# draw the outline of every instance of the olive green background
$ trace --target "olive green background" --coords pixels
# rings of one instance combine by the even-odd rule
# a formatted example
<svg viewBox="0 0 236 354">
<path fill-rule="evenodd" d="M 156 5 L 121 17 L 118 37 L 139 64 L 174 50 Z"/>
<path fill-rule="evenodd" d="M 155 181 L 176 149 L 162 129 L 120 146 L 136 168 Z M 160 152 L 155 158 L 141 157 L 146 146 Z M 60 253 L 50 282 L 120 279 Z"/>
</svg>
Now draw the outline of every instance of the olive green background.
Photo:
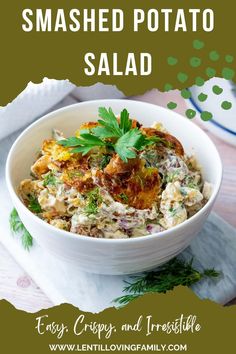
<svg viewBox="0 0 236 354">
<path fill-rule="evenodd" d="M 179 287 L 165 294 L 149 294 L 131 303 L 127 306 L 121 309 L 110 308 L 98 314 L 85 313 L 87 323 L 93 321 L 107 323 L 112 322 L 117 328 L 117 332 L 109 339 L 103 339 L 99 341 L 96 335 L 90 334 L 85 334 L 81 336 L 75 336 L 73 333 L 73 326 L 76 319 L 82 312 L 70 305 L 65 304 L 47 310 L 43 310 L 36 314 L 30 314 L 17 310 L 3 299 L 0 303 L 0 311 L 1 315 L 0 326 L 1 339 L 0 343 L 1 347 L 1 352 L 5 354 L 22 353 L 46 354 L 50 352 L 47 344 L 66 343 L 72 344 L 93 343 L 113 344 L 115 343 L 168 344 L 170 343 L 187 344 L 188 347 L 187 354 L 224 353 L 230 354 L 235 353 L 234 341 L 236 318 L 236 307 L 223 307 L 208 300 L 200 300 L 189 288 Z M 202 327 L 200 331 L 195 333 L 171 334 L 167 334 L 158 332 L 146 337 L 145 327 L 141 332 L 122 332 L 120 329 L 122 324 L 127 323 L 134 324 L 140 315 L 147 316 L 151 314 L 153 317 L 153 322 L 164 323 L 178 319 L 182 313 L 185 317 L 191 314 L 197 316 L 197 321 Z M 47 323 L 54 321 L 58 323 L 62 322 L 69 326 L 69 331 L 60 339 L 49 333 L 40 336 L 35 329 L 36 323 L 36 317 L 45 314 L 49 316 Z"/>
<path fill-rule="evenodd" d="M 0 72 L 0 104 L 5 105 L 12 100 L 22 91 L 29 81 L 41 82 L 44 77 L 59 79 L 67 79 L 78 85 L 90 85 L 99 81 L 116 85 L 128 95 L 140 94 L 154 87 L 163 90 L 167 82 L 180 89 L 192 85 L 197 75 L 207 80 L 206 67 L 215 68 L 217 76 L 221 76 L 223 67 L 229 67 L 235 70 L 235 64 L 226 64 L 224 60 L 225 55 L 233 55 L 236 59 L 235 30 L 236 2 L 232 0 L 217 1 L 213 0 L 144 0 L 94 1 L 50 0 L 30 1 L 22 0 L 20 1 L 2 1 L 0 7 L 0 27 L 1 41 Z M 167 322 L 181 315 L 196 314 L 202 327 L 200 333 L 177 335 L 158 334 L 147 337 L 141 332 L 124 333 L 119 331 L 108 340 L 101 343 L 188 343 L 188 353 L 233 353 L 236 322 L 236 307 L 223 307 L 212 302 L 199 300 L 190 289 L 180 287 L 165 295 L 155 294 L 145 296 L 122 309 L 109 309 L 99 314 L 85 314 L 89 320 L 112 322 L 118 325 L 126 321 L 135 322 L 140 315 L 152 314 L 157 322 Z M 21 13 L 24 8 L 60 8 L 69 9 L 74 8 L 122 8 L 125 12 L 125 30 L 120 33 L 86 33 L 78 32 L 38 33 L 34 31 L 27 33 L 21 29 L 22 22 Z M 48 343 L 80 343 L 99 342 L 92 336 L 75 337 L 72 332 L 68 333 L 59 341 L 50 334 L 39 336 L 35 329 L 37 314 L 30 314 L 17 310 L 3 299 L 0 303 L 0 351 L 5 354 L 22 353 L 49 354 Z M 165 32 L 161 29 L 155 33 L 148 32 L 145 28 L 137 33 L 132 32 L 133 8 L 143 8 L 147 9 L 152 7 L 161 8 L 212 8 L 215 12 L 215 32 L 206 33 L 202 31 L 194 32 Z M 83 71 L 83 57 L 86 52 L 93 52 L 97 55 L 101 52 L 117 52 L 123 66 L 128 52 L 151 52 L 153 57 L 153 71 L 151 76 L 145 77 L 112 77 L 86 77 Z M 42 310 L 39 314 L 48 314 L 53 321 L 61 321 L 71 326 L 81 311 L 67 304 L 47 310 Z M 191 67 L 189 60 L 194 56 L 202 57 L 202 64 L 196 68 Z M 196 38 L 206 44 L 201 50 L 193 49 L 193 42 Z M 214 49 L 220 54 L 220 59 L 215 62 L 210 61 L 209 54 Z M 186 73 L 189 77 L 184 83 L 178 82 L 177 75 L 180 71 Z M 166 62 L 169 55 L 178 58 L 178 65 L 171 66 Z"/>
<path fill-rule="evenodd" d="M 21 0 L 19 1 L 2 1 L 0 7 L 1 60 L 0 73 L 0 104 L 5 105 L 21 92 L 29 81 L 40 82 L 44 76 L 56 79 L 68 79 L 78 85 L 90 85 L 100 81 L 106 83 L 115 84 L 128 95 L 140 94 L 154 87 L 163 90 L 166 83 L 170 83 L 177 88 L 187 87 L 193 83 L 195 77 L 200 75 L 206 78 L 205 69 L 210 66 L 216 69 L 216 75 L 221 76 L 222 69 L 225 65 L 223 57 L 228 54 L 236 56 L 236 48 L 234 39 L 235 27 L 236 1 L 232 0 L 217 1 L 213 0 L 128 0 L 90 0 L 86 1 L 78 0 L 41 0 L 35 1 Z M 23 22 L 21 13 L 24 8 L 50 8 L 54 9 L 61 8 L 68 10 L 72 8 L 122 8 L 125 13 L 125 30 L 117 33 L 108 32 L 96 33 L 70 32 L 23 32 L 22 27 Z M 215 13 L 215 28 L 213 32 L 205 32 L 200 30 L 196 32 L 173 32 L 173 25 L 170 32 L 163 32 L 163 22 L 160 21 L 160 31 L 151 33 L 143 26 L 141 32 L 133 32 L 133 8 L 171 8 L 175 9 L 180 8 L 212 8 Z M 105 76 L 96 76 L 89 77 L 84 74 L 84 56 L 85 52 L 93 52 L 97 54 L 104 52 L 117 52 L 122 66 L 124 66 L 128 52 L 151 52 L 153 57 L 153 71 L 151 76 L 144 77 L 136 76 L 109 77 Z M 189 59 L 193 56 L 200 56 L 203 61 L 201 66 L 197 68 L 192 68 L 189 63 Z M 205 47 L 200 51 L 196 51 L 191 44 L 195 38 L 205 42 Z M 208 56 L 211 50 L 217 50 L 221 56 L 221 60 L 213 63 Z M 181 84 L 176 77 L 179 72 L 187 72 L 189 79 Z M 178 65 L 172 66 L 167 65 L 167 56 L 175 56 L 179 60 Z M 190 19 L 187 15 L 187 24 Z"/>
</svg>

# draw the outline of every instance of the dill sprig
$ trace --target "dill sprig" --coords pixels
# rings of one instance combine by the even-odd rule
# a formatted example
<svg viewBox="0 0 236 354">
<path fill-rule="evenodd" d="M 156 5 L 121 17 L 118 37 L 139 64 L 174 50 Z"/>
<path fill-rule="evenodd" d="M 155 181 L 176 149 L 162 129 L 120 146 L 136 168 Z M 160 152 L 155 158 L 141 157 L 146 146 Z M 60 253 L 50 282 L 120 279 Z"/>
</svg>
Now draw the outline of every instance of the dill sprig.
<svg viewBox="0 0 236 354">
<path fill-rule="evenodd" d="M 186 262 L 178 258 L 174 258 L 165 264 L 157 268 L 156 270 L 144 273 L 143 275 L 137 276 L 132 276 L 133 282 L 126 282 L 127 284 L 122 291 L 128 293 L 122 296 L 115 299 L 114 302 L 122 306 L 123 306 L 143 295 L 147 293 L 165 293 L 170 290 L 173 290 L 175 287 L 180 285 L 185 286 L 190 286 L 197 282 L 206 277 L 214 278 L 219 276 L 219 272 L 218 272 L 213 269 L 206 269 L 201 272 L 192 267 L 193 259 L 189 262 Z"/>
<path fill-rule="evenodd" d="M 129 199 L 127 195 L 124 193 L 120 193 L 118 196 L 123 202 L 128 203 Z"/>
<path fill-rule="evenodd" d="M 103 169 L 107 166 L 111 159 L 111 155 L 102 155 L 100 162 L 100 168 Z"/>
<path fill-rule="evenodd" d="M 87 202 L 86 206 L 84 210 L 87 215 L 96 214 L 98 211 L 98 207 L 102 202 L 102 198 L 100 194 L 99 189 L 97 186 L 96 188 L 95 188 L 87 193 L 86 198 L 87 196 Z"/>
<path fill-rule="evenodd" d="M 53 173 L 54 172 L 49 172 L 49 173 L 43 176 L 43 186 L 45 187 L 49 185 L 54 186 L 56 186 L 57 182 L 56 178 Z"/>
<path fill-rule="evenodd" d="M 22 245 L 24 248 L 24 249 L 28 250 L 32 247 L 33 243 L 33 238 L 25 227 L 20 218 L 16 209 L 14 208 L 10 214 L 10 216 L 9 221 L 11 230 L 13 234 L 19 234 L 21 235 L 21 239 Z"/>
<path fill-rule="evenodd" d="M 42 209 L 38 201 L 38 198 L 37 197 L 33 195 L 29 195 L 28 207 L 32 212 L 37 214 L 42 212 Z"/>
</svg>

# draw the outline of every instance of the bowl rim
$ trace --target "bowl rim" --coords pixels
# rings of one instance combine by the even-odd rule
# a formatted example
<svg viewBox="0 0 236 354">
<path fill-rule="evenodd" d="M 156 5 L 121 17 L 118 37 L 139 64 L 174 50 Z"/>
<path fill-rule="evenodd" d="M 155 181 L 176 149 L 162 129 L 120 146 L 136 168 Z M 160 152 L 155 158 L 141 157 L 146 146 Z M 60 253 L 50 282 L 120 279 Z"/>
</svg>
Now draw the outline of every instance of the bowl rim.
<svg viewBox="0 0 236 354">
<path fill-rule="evenodd" d="M 15 199 L 19 202 L 29 218 L 33 218 L 34 221 L 43 227 L 48 228 L 48 231 L 56 232 L 63 237 L 80 240 L 85 242 L 114 243 L 122 244 L 123 243 L 137 243 L 142 242 L 146 239 L 151 240 L 155 238 L 162 238 L 172 234 L 188 226 L 196 220 L 208 210 L 209 206 L 213 204 L 219 192 L 222 180 L 223 170 L 222 162 L 218 151 L 215 145 L 209 136 L 200 127 L 177 112 L 170 111 L 163 107 L 148 102 L 123 99 L 99 99 L 97 100 L 91 100 L 69 105 L 58 109 L 44 115 L 31 124 L 25 129 L 21 133 L 14 142 L 8 154 L 6 163 L 5 172 L 6 181 L 8 190 L 13 200 Z M 198 130 L 208 141 L 211 145 L 215 153 L 215 156 L 218 161 L 219 167 L 219 171 L 212 195 L 205 205 L 195 214 L 181 223 L 169 229 L 155 233 L 138 237 L 128 238 L 120 238 L 116 239 L 110 238 L 97 238 L 81 235 L 57 228 L 49 224 L 30 211 L 24 204 L 14 189 L 11 180 L 10 168 L 12 155 L 13 155 L 19 141 L 23 139 L 25 134 L 27 134 L 31 129 L 45 121 L 54 117 L 66 111 L 72 111 L 81 106 L 93 104 L 102 104 L 106 105 L 107 103 L 112 105 L 112 102 L 117 103 L 125 103 L 129 102 L 136 105 L 146 105 L 156 107 L 172 115 L 178 116 L 179 119 L 188 124 L 194 126 L 194 129 Z"/>
</svg>

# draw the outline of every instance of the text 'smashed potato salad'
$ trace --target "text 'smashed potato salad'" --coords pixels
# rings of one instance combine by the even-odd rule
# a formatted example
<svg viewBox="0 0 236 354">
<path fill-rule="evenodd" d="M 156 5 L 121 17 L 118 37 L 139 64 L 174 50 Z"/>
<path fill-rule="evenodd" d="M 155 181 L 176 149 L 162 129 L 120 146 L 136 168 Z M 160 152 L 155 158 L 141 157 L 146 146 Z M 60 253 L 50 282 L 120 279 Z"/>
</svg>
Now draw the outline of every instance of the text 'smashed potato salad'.
<svg viewBox="0 0 236 354">
<path fill-rule="evenodd" d="M 142 236 L 162 231 L 173 227 L 181 223 L 200 210 L 209 198 L 211 193 L 211 187 L 209 183 L 203 181 L 200 170 L 196 160 L 193 156 L 187 156 L 180 142 L 173 136 L 168 133 L 161 124 L 154 124 L 152 128 L 144 128 L 135 120 L 130 118 L 125 108 L 117 119 L 111 108 L 100 107 L 99 112 L 100 119 L 96 122 L 83 123 L 73 137 L 65 138 L 61 132 L 54 130 L 52 138 L 44 141 L 37 159 L 31 168 L 32 179 L 26 179 L 21 182 L 19 188 L 19 194 L 26 206 L 41 219 L 58 228 L 82 235 L 101 238 L 126 238 Z"/>
</svg>

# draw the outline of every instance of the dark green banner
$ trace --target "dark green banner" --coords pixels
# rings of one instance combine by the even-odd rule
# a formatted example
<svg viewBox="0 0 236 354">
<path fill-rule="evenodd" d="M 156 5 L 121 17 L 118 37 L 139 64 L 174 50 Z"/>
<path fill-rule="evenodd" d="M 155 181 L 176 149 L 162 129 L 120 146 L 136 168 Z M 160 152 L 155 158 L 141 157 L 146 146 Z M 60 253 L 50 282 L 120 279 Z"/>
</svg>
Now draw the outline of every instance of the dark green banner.
<svg viewBox="0 0 236 354">
<path fill-rule="evenodd" d="M 1 319 L 0 323 L 1 339 L 1 348 L 5 354 L 22 353 L 46 354 L 53 352 L 80 352 L 89 353 L 100 352 L 119 353 L 132 352 L 137 353 L 150 352 L 186 352 L 190 354 L 209 353 L 234 353 L 232 342 L 234 336 L 236 312 L 235 307 L 225 308 L 207 300 L 201 300 L 188 289 L 180 287 L 166 294 L 146 295 L 121 309 L 110 308 L 98 314 L 84 313 L 70 305 L 63 305 L 39 312 L 35 314 L 30 314 L 14 309 L 12 305 L 4 301 L 0 302 Z"/>
<path fill-rule="evenodd" d="M 204 80 L 214 76 L 222 76 L 229 80 L 234 78 L 236 47 L 233 42 L 236 4 L 233 0 L 218 1 L 208 0 L 197 1 L 177 0 L 115 1 L 95 1 L 51 0 L 31 1 L 23 0 L 15 2 L 6 2 L 1 4 L 0 19 L 0 31 L 2 40 L 1 61 L 1 104 L 4 105 L 14 98 L 26 85 L 29 81 L 40 82 L 44 76 L 57 79 L 68 79 L 78 85 L 90 85 L 99 82 L 115 84 L 128 95 L 141 93 L 154 87 L 163 90 L 188 87 L 197 81 Z"/>
</svg>

